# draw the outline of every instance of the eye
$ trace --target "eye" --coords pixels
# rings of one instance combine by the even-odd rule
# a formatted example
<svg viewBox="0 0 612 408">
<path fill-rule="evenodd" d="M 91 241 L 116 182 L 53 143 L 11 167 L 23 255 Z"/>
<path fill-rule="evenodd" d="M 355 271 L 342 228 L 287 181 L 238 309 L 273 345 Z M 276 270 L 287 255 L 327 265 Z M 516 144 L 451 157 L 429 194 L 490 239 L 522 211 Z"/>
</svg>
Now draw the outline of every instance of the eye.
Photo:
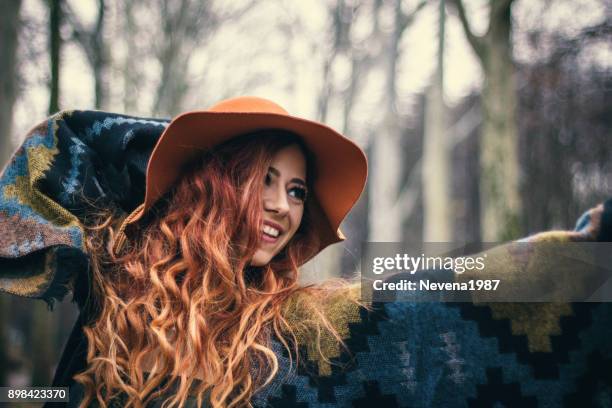
<svg viewBox="0 0 612 408">
<path fill-rule="evenodd" d="M 266 186 L 270 186 L 272 182 L 272 178 L 270 173 L 268 172 L 265 177 L 264 179 L 264 183 Z"/>
<path fill-rule="evenodd" d="M 297 186 L 295 186 L 290 188 L 288 192 L 289 196 L 293 197 L 302 202 L 305 202 L 307 197 L 307 190 L 303 187 Z"/>
</svg>

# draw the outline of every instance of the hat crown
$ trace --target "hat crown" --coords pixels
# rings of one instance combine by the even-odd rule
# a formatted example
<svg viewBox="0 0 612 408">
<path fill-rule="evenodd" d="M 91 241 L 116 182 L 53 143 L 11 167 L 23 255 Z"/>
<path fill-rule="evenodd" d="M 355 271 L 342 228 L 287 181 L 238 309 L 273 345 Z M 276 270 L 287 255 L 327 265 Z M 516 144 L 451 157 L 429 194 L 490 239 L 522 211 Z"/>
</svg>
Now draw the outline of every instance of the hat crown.
<svg viewBox="0 0 612 408">
<path fill-rule="evenodd" d="M 284 115 L 288 115 L 287 111 L 279 105 L 269 100 L 258 97 L 238 97 L 225 100 L 218 103 L 209 109 L 210 112 L 226 112 L 249 113 L 270 113 Z"/>
</svg>

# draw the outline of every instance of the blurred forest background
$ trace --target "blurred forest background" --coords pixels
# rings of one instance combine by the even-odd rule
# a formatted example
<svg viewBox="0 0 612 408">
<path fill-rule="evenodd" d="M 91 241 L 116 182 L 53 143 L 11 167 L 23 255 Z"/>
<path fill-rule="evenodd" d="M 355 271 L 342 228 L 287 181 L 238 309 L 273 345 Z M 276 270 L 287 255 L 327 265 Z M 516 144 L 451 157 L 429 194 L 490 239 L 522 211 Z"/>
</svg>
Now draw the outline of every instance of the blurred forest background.
<svg viewBox="0 0 612 408">
<path fill-rule="evenodd" d="M 305 2 L 286 0 L 236 1 L 204 0 L 7 0 L 0 2 L 0 163 L 5 163 L 30 127 L 60 109 L 102 109 L 135 115 L 171 117 L 182 111 L 207 107 L 226 97 L 255 94 L 277 101 L 295 115 L 323 121 L 356 141 L 369 154 L 370 172 L 366 192 L 343 226 L 349 240 L 328 250 L 305 269 L 306 282 L 337 275 L 350 276 L 357 270 L 363 241 L 398 241 L 410 246 L 423 241 L 470 243 L 508 240 L 546 229 L 571 228 L 579 214 L 612 194 L 612 4 L 607 0 L 313 0 Z M 50 313 L 43 302 L 26 300 L 0 295 L 0 385 L 49 385 L 65 341 L 78 313 L 68 298 Z"/>
</svg>

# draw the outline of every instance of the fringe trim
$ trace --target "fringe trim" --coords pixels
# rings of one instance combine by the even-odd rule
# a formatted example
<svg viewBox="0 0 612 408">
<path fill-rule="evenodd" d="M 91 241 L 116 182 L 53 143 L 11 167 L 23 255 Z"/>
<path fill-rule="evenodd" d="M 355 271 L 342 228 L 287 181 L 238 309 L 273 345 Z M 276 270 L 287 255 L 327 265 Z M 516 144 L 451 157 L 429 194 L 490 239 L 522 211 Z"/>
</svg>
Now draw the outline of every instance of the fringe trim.
<svg viewBox="0 0 612 408">
<path fill-rule="evenodd" d="M 55 271 L 48 286 L 40 296 L 48 305 L 49 310 L 53 310 L 54 304 L 56 300 L 61 302 L 69 292 L 73 292 L 73 300 L 82 298 L 83 294 L 74 293 L 76 279 L 81 275 L 88 273 L 89 261 L 86 255 L 81 251 L 77 249 L 69 247 L 60 247 L 48 252 L 45 264 L 45 268 L 52 268 L 51 270 Z"/>
</svg>

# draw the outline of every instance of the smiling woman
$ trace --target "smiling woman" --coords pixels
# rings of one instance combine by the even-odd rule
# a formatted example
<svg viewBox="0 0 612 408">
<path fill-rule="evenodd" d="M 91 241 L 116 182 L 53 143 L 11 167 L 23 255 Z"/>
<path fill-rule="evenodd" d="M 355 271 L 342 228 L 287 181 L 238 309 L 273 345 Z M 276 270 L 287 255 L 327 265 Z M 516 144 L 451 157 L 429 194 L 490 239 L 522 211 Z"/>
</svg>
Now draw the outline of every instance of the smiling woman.
<svg viewBox="0 0 612 408">
<path fill-rule="evenodd" d="M 128 216 L 120 217 L 106 211 L 89 217 L 86 245 L 92 264 L 91 291 L 82 329 L 85 339 L 79 352 L 88 355 L 81 367 L 60 367 L 58 377 L 71 379 L 71 394 L 81 396 L 71 401 L 71 406 L 118 402 L 123 406 L 144 406 L 154 401 L 166 401 L 172 406 L 182 406 L 192 398 L 218 406 L 241 406 L 249 403 L 255 392 L 271 381 L 279 371 L 278 351 L 272 349 L 274 340 L 281 343 L 292 358 L 299 359 L 298 348 L 303 346 L 303 330 L 318 334 L 313 347 L 321 349 L 322 333 L 342 344 L 341 337 L 322 306 L 332 293 L 343 293 L 348 301 L 358 305 L 349 282 L 308 287 L 298 285 L 299 267 L 326 246 L 343 239 L 338 225 L 359 196 L 365 182 L 366 162 L 363 152 L 356 145 L 324 125 L 289 116 L 281 107 L 267 100 L 249 97 L 224 101 L 210 110 L 186 113 L 173 120 L 157 142 L 147 166 L 145 201 Z M 313 297 L 301 309 L 308 312 L 309 320 L 291 319 L 286 310 L 300 296 Z M 76 351 L 67 347 L 63 360 Z"/>
<path fill-rule="evenodd" d="M 281 251 L 296 232 L 302 220 L 307 189 L 306 184 L 306 156 L 304 148 L 297 144 L 293 144 L 282 149 L 275 153 L 265 179 L 265 185 L 263 195 L 263 206 L 264 214 L 261 244 L 255 253 L 251 262 L 252 266 L 264 266 L 277 254 Z"/>
</svg>

